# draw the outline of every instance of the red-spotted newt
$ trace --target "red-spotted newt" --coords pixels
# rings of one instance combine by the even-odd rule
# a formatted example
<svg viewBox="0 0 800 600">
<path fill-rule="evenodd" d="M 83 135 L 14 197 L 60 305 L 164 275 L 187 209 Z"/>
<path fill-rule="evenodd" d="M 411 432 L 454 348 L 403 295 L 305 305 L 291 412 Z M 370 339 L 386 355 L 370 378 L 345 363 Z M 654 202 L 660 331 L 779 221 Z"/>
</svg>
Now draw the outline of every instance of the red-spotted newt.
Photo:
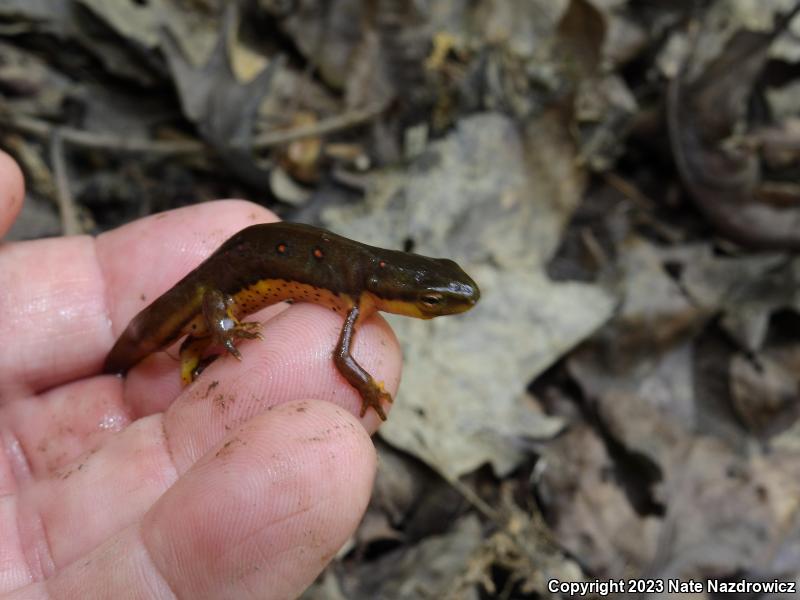
<svg viewBox="0 0 800 600">
<path fill-rule="evenodd" d="M 280 301 L 311 302 L 323 305 L 344 316 L 344 324 L 333 356 L 336 367 L 362 398 L 361 417 L 371 406 L 382 420 L 386 419 L 383 403 L 392 401 L 391 395 L 356 362 L 350 352 L 352 340 L 359 325 L 377 310 L 425 319 L 469 310 L 480 299 L 479 287 L 454 261 L 369 246 L 309 225 L 282 222 L 250 226 L 233 235 L 202 263 L 133 318 L 106 358 L 103 372 L 123 374 L 151 353 L 164 349 L 185 335 L 180 351 L 182 384 L 189 384 L 207 363 L 203 356 L 212 344 L 220 345 L 240 361 L 242 357 L 233 342 L 239 338 L 260 338 L 260 323 L 239 321 L 245 316 Z"/>
</svg>

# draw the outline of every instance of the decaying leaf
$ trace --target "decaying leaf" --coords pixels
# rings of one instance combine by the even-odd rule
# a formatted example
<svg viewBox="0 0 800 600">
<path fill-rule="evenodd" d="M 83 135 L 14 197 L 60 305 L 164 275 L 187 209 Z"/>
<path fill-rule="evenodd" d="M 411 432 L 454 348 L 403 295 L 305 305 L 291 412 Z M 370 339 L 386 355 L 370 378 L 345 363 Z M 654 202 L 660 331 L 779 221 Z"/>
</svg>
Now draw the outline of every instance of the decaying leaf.
<svg viewBox="0 0 800 600">
<path fill-rule="evenodd" d="M 530 511 L 523 510 L 514 501 L 515 490 L 509 482 L 501 486 L 498 515 L 502 524 L 481 546 L 470 558 L 467 571 L 462 577 L 463 583 L 472 582 L 481 585 L 486 592 L 493 595 L 503 593 L 493 584 L 492 570 L 498 567 L 509 571 L 509 577 L 504 586 L 504 591 L 518 588 L 521 595 L 534 593 L 543 598 L 559 598 L 558 594 L 553 594 L 549 586 L 551 580 L 566 581 L 581 581 L 583 577 L 579 566 L 556 545 L 537 508 Z"/>
<path fill-rule="evenodd" d="M 443 533 L 454 519 L 463 513 L 466 503 L 462 496 L 429 467 L 384 443 L 378 442 L 378 449 L 381 468 L 377 476 L 368 512 L 374 512 L 387 518 L 392 527 L 396 528 L 396 533 L 402 532 L 403 540 L 414 542 L 428 535 Z M 363 537 L 359 531 L 359 538 Z"/>
<path fill-rule="evenodd" d="M 762 437 L 767 437 L 778 433 L 796 421 L 800 415 L 800 376 L 798 376 L 798 359 L 796 352 L 771 350 L 751 358 L 740 355 L 735 356 L 731 362 L 731 384 L 732 402 L 737 415 L 753 434 Z"/>
<path fill-rule="evenodd" d="M 257 164 L 253 156 L 252 143 L 259 108 L 269 90 L 275 73 L 281 66 L 282 61 L 276 60 L 262 71 L 256 78 L 246 84 L 239 82 L 234 74 L 228 51 L 230 40 L 235 34 L 238 22 L 235 4 L 228 4 L 222 29 L 208 62 L 201 68 L 195 68 L 183 56 L 178 46 L 169 34 L 163 36 L 162 44 L 175 78 L 185 115 L 197 125 L 201 133 L 218 152 L 221 160 L 244 180 L 255 186 L 267 187 L 269 183 L 269 173 Z"/>
<path fill-rule="evenodd" d="M 800 261 L 777 255 L 763 255 L 736 257 L 718 257 L 713 255 L 708 248 L 703 248 L 694 253 L 694 260 L 688 261 L 681 277 L 684 288 L 693 300 L 708 310 L 722 312 L 722 327 L 744 348 L 751 351 L 758 350 L 764 341 L 771 315 L 780 309 L 793 309 L 800 312 L 800 294 L 797 283 L 800 279 Z"/>
<path fill-rule="evenodd" d="M 797 5 L 788 14 L 781 17 L 771 33 L 761 33 L 743 30 L 732 36 L 718 56 L 699 75 L 695 67 L 693 77 L 685 66 L 671 82 L 667 102 L 667 110 L 671 143 L 678 170 L 698 206 L 714 226 L 724 235 L 744 245 L 765 249 L 800 249 L 800 211 L 796 208 L 780 208 L 760 202 L 753 196 L 761 177 L 758 158 L 750 149 L 724 143 L 745 120 L 747 105 L 753 86 L 767 59 L 769 47 L 776 36 L 783 32 L 800 9 Z"/>
<path fill-rule="evenodd" d="M 605 578 L 616 577 L 626 573 L 643 573 L 650 561 L 656 556 L 660 526 L 657 517 L 638 514 L 626 496 L 615 466 L 598 436 L 587 427 L 579 425 L 554 441 L 544 453 L 544 463 L 538 489 L 545 507 L 545 516 L 553 528 L 558 542 L 596 576 Z"/>
<path fill-rule="evenodd" d="M 343 577 L 345 597 L 394 598 L 430 597 L 443 598 L 478 598 L 471 585 L 464 590 L 455 587 L 465 569 L 469 557 L 481 543 L 481 526 L 476 516 L 472 515 L 458 520 L 447 534 L 429 537 L 415 546 L 388 553 L 376 561 L 363 565 Z"/>
<path fill-rule="evenodd" d="M 361 38 L 364 25 L 358 0 L 336 0 L 332 2 L 322 3 L 311 0 L 300 0 L 289 14 L 280 22 L 285 32 L 289 34 L 305 57 L 319 70 L 322 77 L 330 84 L 339 89 L 345 88 L 353 53 Z"/>
<path fill-rule="evenodd" d="M 664 419 L 660 411 L 642 401 L 647 393 L 633 394 L 621 390 L 617 393 L 607 392 L 599 413 L 614 447 L 619 444 L 617 461 L 611 463 L 599 439 L 585 429 L 576 429 L 553 446 L 543 477 L 542 490 L 547 508 L 552 511 L 557 537 L 582 561 L 590 561 L 593 572 L 614 578 L 632 572 L 680 580 L 730 577 L 748 570 L 766 578 L 783 577 L 798 567 L 796 561 L 789 566 L 774 561 L 770 549 L 797 535 L 797 493 L 798 481 L 788 457 L 755 452 L 750 456 L 740 454 L 715 438 L 694 435 L 682 424 Z M 645 480 L 650 479 L 649 497 L 637 497 Z"/>
<path fill-rule="evenodd" d="M 614 347 L 610 349 L 609 360 L 617 360 L 624 363 L 628 357 L 638 357 L 644 354 L 656 355 L 661 351 L 672 347 L 698 330 L 709 316 L 710 310 L 692 301 L 668 274 L 663 264 L 664 260 L 653 246 L 639 239 L 632 239 L 626 244 L 625 253 L 620 259 L 618 265 L 623 274 L 622 290 L 623 299 L 610 333 L 605 335 Z"/>
<path fill-rule="evenodd" d="M 668 256 L 640 243 L 628 247 L 623 306 L 598 340 L 574 353 L 567 364 L 601 430 L 602 438 L 582 425 L 575 426 L 546 450 L 540 492 L 557 539 L 596 574 L 616 578 L 632 572 L 679 580 L 732 577 L 742 573 L 769 580 L 793 574 L 797 566 L 784 549 L 781 562 L 774 559 L 771 549 L 786 546 L 798 533 L 796 492 L 787 492 L 781 485 L 800 486 L 787 459 L 797 451 L 797 444 L 785 443 L 778 452 L 762 451 L 746 443 L 746 430 L 764 441 L 797 421 L 798 399 L 795 346 L 787 345 L 785 333 L 779 338 L 784 346 L 773 346 L 753 357 L 740 356 L 697 338 L 697 330 L 717 311 L 745 305 L 735 289 L 763 290 L 764 303 L 784 281 L 788 260 L 775 256 L 724 259 L 712 256 L 706 248 L 688 248 Z M 719 385 L 715 391 L 702 382 L 710 359 L 720 358 L 714 377 Z M 663 264 L 679 265 L 681 287 L 668 276 Z M 676 329 L 668 324 L 688 309 L 694 318 Z M 626 326 L 641 332 L 636 344 L 624 343 Z M 719 420 L 734 418 L 741 430 L 733 436 Z M 648 311 L 654 323 L 631 321 L 631 315 Z M 649 303 L 628 300 L 649 291 L 654 297 Z M 728 418 L 723 407 L 711 407 L 710 402 L 728 402 Z M 659 327 L 682 334 L 661 335 Z M 785 300 L 773 297 L 772 309 Z M 758 343 L 769 343 L 764 331 Z M 769 320 L 770 309 L 763 307 L 763 314 Z"/>
</svg>

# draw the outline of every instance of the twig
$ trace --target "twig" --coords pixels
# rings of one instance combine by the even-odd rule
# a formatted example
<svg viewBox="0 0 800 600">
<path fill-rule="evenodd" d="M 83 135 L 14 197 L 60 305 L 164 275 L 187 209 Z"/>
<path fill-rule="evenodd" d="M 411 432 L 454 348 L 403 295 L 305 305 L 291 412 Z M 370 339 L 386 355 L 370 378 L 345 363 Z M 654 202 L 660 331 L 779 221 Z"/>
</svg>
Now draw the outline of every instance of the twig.
<svg viewBox="0 0 800 600">
<path fill-rule="evenodd" d="M 68 236 L 79 235 L 83 232 L 77 216 L 77 212 L 73 198 L 69 188 L 69 183 L 63 149 L 63 142 L 60 130 L 56 127 L 50 137 L 50 155 L 52 168 L 54 173 L 57 202 L 62 224 L 62 234 Z"/>
<path fill-rule="evenodd" d="M 657 204 L 654 200 L 645 194 L 635 185 L 616 173 L 609 171 L 604 174 L 604 179 L 609 185 L 627 198 L 640 205 L 640 207 L 650 211 L 654 210 Z"/>
<path fill-rule="evenodd" d="M 379 102 L 360 109 L 354 109 L 339 115 L 324 119 L 312 125 L 298 127 L 288 130 L 270 131 L 255 137 L 253 144 L 253 149 L 263 149 L 284 144 L 305 138 L 325 135 L 360 125 L 373 119 L 386 109 L 386 102 Z"/>
<path fill-rule="evenodd" d="M 490 506 L 468 485 L 456 478 L 447 478 L 448 483 L 466 499 L 468 503 L 480 512 L 488 519 L 492 521 L 502 528 L 505 520 L 501 517 L 500 513 Z"/>
<path fill-rule="evenodd" d="M 592 231 L 590 227 L 582 227 L 580 230 L 580 238 L 585 248 L 598 269 L 607 267 L 611 262 L 609 257 Z"/>
<path fill-rule="evenodd" d="M 198 153 L 204 151 L 205 145 L 199 142 L 192 140 L 158 141 L 153 140 L 125 138 L 107 134 L 100 134 L 68 127 L 60 127 L 46 121 L 23 115 L 19 115 L 3 111 L 0 115 L 0 125 L 7 126 L 21 132 L 44 139 L 49 138 L 55 128 L 59 129 L 60 138 L 65 142 L 88 148 L 124 151 L 136 153 L 140 152 L 169 155 Z"/>
<path fill-rule="evenodd" d="M 767 127 L 761 128 L 753 132 L 746 136 L 745 141 L 750 143 L 768 153 L 787 152 L 795 153 L 800 153 L 800 132 L 796 126 L 792 129 L 788 124 L 784 127 Z"/>
<path fill-rule="evenodd" d="M 65 142 L 86 148 L 113 150 L 124 152 L 170 155 L 196 154 L 205 152 L 209 149 L 206 144 L 195 140 L 172 140 L 168 141 L 126 138 L 108 134 L 100 134 L 68 127 L 58 127 L 60 138 Z M 265 149 L 308 137 L 321 136 L 360 125 L 374 118 L 384 110 L 385 102 L 354 110 L 322 120 L 315 124 L 287 130 L 271 131 L 256 137 L 252 146 L 254 150 Z M 44 139 L 49 138 L 56 126 L 46 121 L 27 116 L 0 111 L 0 126 L 6 126 L 20 132 Z"/>
</svg>

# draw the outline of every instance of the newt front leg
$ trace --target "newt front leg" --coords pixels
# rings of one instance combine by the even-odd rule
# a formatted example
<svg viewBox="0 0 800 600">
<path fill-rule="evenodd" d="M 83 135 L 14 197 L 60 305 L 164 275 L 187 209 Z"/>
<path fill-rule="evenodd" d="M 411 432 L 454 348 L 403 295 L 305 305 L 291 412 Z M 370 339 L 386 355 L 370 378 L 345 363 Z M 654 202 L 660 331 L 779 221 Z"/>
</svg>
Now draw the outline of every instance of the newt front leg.
<svg viewBox="0 0 800 600">
<path fill-rule="evenodd" d="M 233 311 L 235 304 L 232 298 L 217 290 L 208 290 L 203 294 L 202 307 L 202 312 L 208 334 L 204 336 L 195 336 L 189 335 L 183 343 L 180 350 L 181 364 L 181 379 L 184 386 L 190 383 L 215 357 L 208 360 L 203 360 L 203 354 L 213 342 L 224 347 L 238 360 L 241 360 L 241 354 L 234 344 L 234 340 L 239 338 L 250 339 L 256 338 L 263 339 L 259 331 L 261 324 L 257 322 L 240 322 L 235 316 Z"/>
<path fill-rule="evenodd" d="M 382 383 L 375 381 L 370 374 L 365 371 L 350 354 L 350 347 L 355 331 L 355 326 L 361 311 L 358 306 L 354 306 L 347 314 L 334 355 L 334 361 L 339 371 L 352 386 L 360 393 L 362 400 L 360 412 L 361 418 L 365 415 L 368 408 L 372 407 L 381 419 L 385 421 L 387 418 L 382 406 L 383 402 L 392 403 L 392 397 L 384 388 Z"/>
</svg>

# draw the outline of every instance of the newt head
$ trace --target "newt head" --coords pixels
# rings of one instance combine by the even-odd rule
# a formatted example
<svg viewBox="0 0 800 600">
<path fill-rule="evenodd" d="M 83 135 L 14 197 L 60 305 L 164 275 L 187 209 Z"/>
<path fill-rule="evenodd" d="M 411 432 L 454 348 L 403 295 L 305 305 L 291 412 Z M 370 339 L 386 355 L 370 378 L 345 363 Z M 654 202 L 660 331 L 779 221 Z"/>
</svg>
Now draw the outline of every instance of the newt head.
<svg viewBox="0 0 800 600">
<path fill-rule="evenodd" d="M 367 279 L 366 289 L 373 295 L 377 310 L 425 319 L 464 312 L 472 308 L 480 298 L 479 286 L 453 260 L 432 258 L 410 253 L 387 252 L 372 263 L 372 273 Z"/>
</svg>

